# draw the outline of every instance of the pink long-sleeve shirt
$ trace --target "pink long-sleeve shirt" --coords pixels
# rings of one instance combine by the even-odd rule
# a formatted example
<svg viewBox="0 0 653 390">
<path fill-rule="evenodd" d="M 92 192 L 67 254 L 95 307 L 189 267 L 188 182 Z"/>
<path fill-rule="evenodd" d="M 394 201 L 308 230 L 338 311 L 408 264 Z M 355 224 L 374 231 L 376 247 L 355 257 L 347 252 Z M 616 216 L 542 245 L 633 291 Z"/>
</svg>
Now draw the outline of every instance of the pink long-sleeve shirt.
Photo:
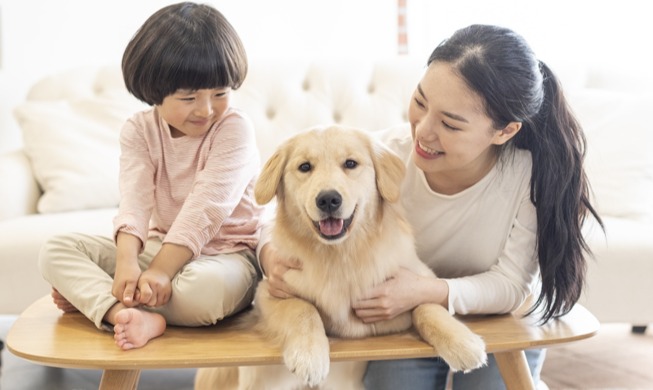
<svg viewBox="0 0 653 390">
<path fill-rule="evenodd" d="M 114 238 L 119 231 L 135 235 L 144 243 L 149 237 L 160 236 L 164 242 L 185 246 L 193 252 L 194 258 L 201 254 L 210 255 L 233 252 L 248 248 L 255 248 L 258 242 L 258 231 L 262 208 L 256 204 L 253 194 L 254 183 L 260 169 L 260 160 L 252 124 L 240 111 L 230 108 L 220 120 L 204 135 L 197 137 L 188 136 L 172 138 L 168 124 L 160 117 L 156 107 L 136 114 L 125 123 L 120 136 L 121 151 L 119 180 L 121 197 L 118 214 L 114 219 Z"/>
</svg>

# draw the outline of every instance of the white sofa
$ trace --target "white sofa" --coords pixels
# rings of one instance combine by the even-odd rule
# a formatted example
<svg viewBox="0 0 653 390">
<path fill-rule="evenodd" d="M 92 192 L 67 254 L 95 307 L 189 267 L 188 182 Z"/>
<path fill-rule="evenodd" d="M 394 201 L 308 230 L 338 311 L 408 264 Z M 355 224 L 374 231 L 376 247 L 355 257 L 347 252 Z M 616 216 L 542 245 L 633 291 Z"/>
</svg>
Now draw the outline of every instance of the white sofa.
<svg viewBox="0 0 653 390">
<path fill-rule="evenodd" d="M 68 231 L 109 234 L 118 199 L 117 187 L 118 133 L 124 119 L 133 112 L 145 107 L 125 92 L 118 66 L 74 69 L 47 77 L 33 86 L 25 102 L 14 110 L 23 132 L 24 148 L 0 155 L 0 314 L 18 314 L 35 299 L 49 293 L 49 287 L 42 279 L 35 263 L 41 244 L 52 234 Z M 653 99 L 650 94 L 637 91 L 653 91 L 651 83 L 645 86 L 632 75 L 572 67 L 553 67 L 561 77 L 573 107 L 586 129 L 588 141 L 587 168 L 595 193 L 596 204 L 606 224 L 607 239 L 595 227 L 587 226 L 588 238 L 597 258 L 590 264 L 588 285 L 582 301 L 602 322 L 623 322 L 640 325 L 653 324 L 653 191 L 653 132 L 647 115 L 653 111 Z M 252 58 L 249 74 L 243 86 L 235 93 L 234 104 L 245 110 L 255 123 L 262 158 L 266 159 L 281 140 L 293 133 L 313 125 L 334 122 L 375 130 L 406 122 L 410 96 L 425 67 L 423 58 L 398 57 L 371 61 L 336 59 L 278 60 Z"/>
</svg>

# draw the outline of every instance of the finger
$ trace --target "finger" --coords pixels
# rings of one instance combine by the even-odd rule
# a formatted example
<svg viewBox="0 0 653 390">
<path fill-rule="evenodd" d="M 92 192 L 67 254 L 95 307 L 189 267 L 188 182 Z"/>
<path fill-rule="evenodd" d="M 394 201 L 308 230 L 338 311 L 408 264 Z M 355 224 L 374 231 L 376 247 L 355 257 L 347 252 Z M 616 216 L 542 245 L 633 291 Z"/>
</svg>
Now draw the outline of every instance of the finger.
<svg viewBox="0 0 653 390">
<path fill-rule="evenodd" d="M 159 292 L 161 293 L 156 294 L 156 299 L 154 303 L 153 302 L 153 306 L 161 306 L 167 303 L 167 294 L 163 292 Z"/>
<path fill-rule="evenodd" d="M 292 296 L 282 289 L 276 288 L 272 288 L 272 286 L 269 290 L 270 295 L 272 295 L 274 297 L 281 299 L 286 299 L 291 297 Z"/>
<path fill-rule="evenodd" d="M 160 294 L 158 290 L 153 288 L 150 286 L 151 290 L 152 288 L 152 293 L 149 300 L 146 303 L 147 306 L 152 307 L 156 307 L 159 303 L 160 302 L 159 300 Z"/>
<path fill-rule="evenodd" d="M 299 259 L 295 258 L 291 258 L 286 264 L 287 264 L 288 268 L 296 269 L 297 270 L 301 270 L 303 266 L 303 264 Z"/>
<path fill-rule="evenodd" d="M 138 302 L 148 305 L 153 296 L 153 292 L 149 284 L 145 283 L 142 283 L 139 287 L 140 294 Z"/>
<path fill-rule="evenodd" d="M 363 309 L 369 309 L 378 308 L 380 305 L 380 301 L 376 298 L 364 298 L 356 301 L 352 304 L 352 308 L 356 310 Z"/>
<path fill-rule="evenodd" d="M 135 283 L 127 283 L 123 292 L 122 299 L 122 303 L 126 305 L 127 306 L 132 306 L 134 302 L 134 298 L 136 287 Z"/>
</svg>

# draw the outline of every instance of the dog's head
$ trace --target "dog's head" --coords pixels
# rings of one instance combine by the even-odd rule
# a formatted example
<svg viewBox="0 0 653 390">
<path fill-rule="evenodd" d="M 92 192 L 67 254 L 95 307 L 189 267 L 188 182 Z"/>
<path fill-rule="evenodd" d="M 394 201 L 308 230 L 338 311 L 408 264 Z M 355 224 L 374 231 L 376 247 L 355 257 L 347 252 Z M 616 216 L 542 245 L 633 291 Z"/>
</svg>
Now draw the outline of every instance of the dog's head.
<svg viewBox="0 0 653 390">
<path fill-rule="evenodd" d="M 379 212 L 379 205 L 383 202 L 394 202 L 398 200 L 404 169 L 403 163 L 396 155 L 362 131 L 334 126 L 299 133 L 282 144 L 266 163 L 255 186 L 255 194 L 258 204 L 266 204 L 277 195 L 277 220 L 284 217 L 286 225 L 293 225 L 296 234 L 315 235 L 325 244 L 339 243 L 366 222 L 368 230 L 370 223 Z"/>
</svg>

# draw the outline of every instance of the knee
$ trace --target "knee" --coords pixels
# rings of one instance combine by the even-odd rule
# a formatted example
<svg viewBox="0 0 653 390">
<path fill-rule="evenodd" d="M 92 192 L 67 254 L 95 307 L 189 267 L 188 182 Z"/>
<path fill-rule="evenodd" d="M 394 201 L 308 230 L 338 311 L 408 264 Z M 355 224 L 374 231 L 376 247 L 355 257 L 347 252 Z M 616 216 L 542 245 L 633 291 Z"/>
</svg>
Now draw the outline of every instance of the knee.
<svg viewBox="0 0 653 390">
<path fill-rule="evenodd" d="M 178 275 L 173 281 L 171 302 L 173 306 L 172 310 L 176 312 L 183 312 L 183 326 L 201 326 L 212 325 L 226 317 L 247 307 L 253 301 L 254 287 L 253 281 L 248 287 L 244 285 L 234 285 L 234 281 L 226 275 L 216 272 L 200 272 L 203 270 L 188 270 Z"/>
<path fill-rule="evenodd" d="M 57 269 L 56 262 L 58 258 L 58 254 L 65 250 L 74 246 L 74 241 L 68 235 L 57 235 L 49 238 L 42 246 L 40 250 L 37 263 L 42 275 L 47 279 L 53 269 Z"/>
</svg>

